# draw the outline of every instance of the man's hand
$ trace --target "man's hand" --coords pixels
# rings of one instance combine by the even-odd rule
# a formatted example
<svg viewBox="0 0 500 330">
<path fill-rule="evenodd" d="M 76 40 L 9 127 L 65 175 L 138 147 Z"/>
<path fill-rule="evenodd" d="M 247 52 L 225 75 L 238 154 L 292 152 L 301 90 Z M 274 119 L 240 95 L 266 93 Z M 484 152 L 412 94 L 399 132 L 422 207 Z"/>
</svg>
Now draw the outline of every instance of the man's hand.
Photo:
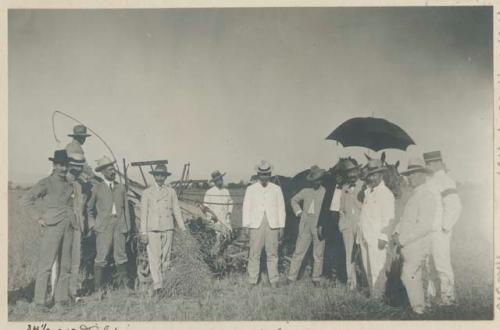
<svg viewBox="0 0 500 330">
<path fill-rule="evenodd" d="M 141 233 L 140 238 L 141 242 L 145 245 L 146 245 L 150 242 L 149 241 L 148 237 L 146 233 Z"/>
<path fill-rule="evenodd" d="M 383 249 L 386 247 L 387 243 L 387 241 L 380 239 L 378 239 L 378 249 L 382 250 Z"/>
<path fill-rule="evenodd" d="M 47 225 L 45 221 L 41 218 L 40 217 L 37 221 L 40 226 L 42 227 L 46 227 Z"/>
<path fill-rule="evenodd" d="M 281 242 L 284 238 L 284 228 L 279 228 L 278 236 L 278 240 Z"/>
<path fill-rule="evenodd" d="M 324 239 L 323 232 L 323 226 L 318 226 L 317 229 L 317 234 L 320 241 L 322 241 Z"/>
<path fill-rule="evenodd" d="M 96 221 L 95 218 L 89 218 L 88 221 L 89 231 L 95 230 L 94 229 L 96 225 Z"/>
</svg>

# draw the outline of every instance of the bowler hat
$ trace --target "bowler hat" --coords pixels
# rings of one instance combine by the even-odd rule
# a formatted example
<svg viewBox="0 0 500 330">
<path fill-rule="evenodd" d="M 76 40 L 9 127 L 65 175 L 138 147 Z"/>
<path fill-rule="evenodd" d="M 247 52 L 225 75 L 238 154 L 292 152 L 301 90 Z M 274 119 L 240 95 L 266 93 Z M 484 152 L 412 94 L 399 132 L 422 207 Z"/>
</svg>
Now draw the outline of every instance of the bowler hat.
<svg viewBox="0 0 500 330">
<path fill-rule="evenodd" d="M 401 172 L 401 175 L 405 175 L 405 176 L 418 172 L 426 173 L 430 173 L 430 169 L 426 168 L 424 161 L 420 158 L 411 158 L 408 163 L 407 170 L 403 172 Z"/>
<path fill-rule="evenodd" d="M 326 170 L 320 168 L 316 165 L 313 165 L 310 169 L 310 171 L 307 176 L 306 179 L 306 180 L 311 181 L 315 181 L 320 179 L 325 175 L 326 171 Z"/>
<path fill-rule="evenodd" d="M 77 137 L 79 136 L 88 137 L 92 135 L 88 134 L 87 135 L 87 130 L 86 126 L 82 125 L 75 125 L 73 129 L 73 134 L 68 134 L 68 136 L 73 137 Z"/>
<path fill-rule="evenodd" d="M 211 174 L 212 179 L 209 181 L 213 181 L 211 182 L 218 180 L 218 179 L 223 177 L 227 174 L 226 173 L 222 173 L 218 170 L 215 170 L 215 171 L 211 173 Z"/>
<path fill-rule="evenodd" d="M 96 172 L 100 172 L 101 171 L 107 167 L 112 165 L 116 162 L 105 156 L 104 156 L 100 159 L 99 159 L 96 161 L 97 165 L 95 169 Z"/>
<path fill-rule="evenodd" d="M 48 159 L 54 163 L 61 164 L 67 164 L 69 160 L 67 153 L 68 152 L 64 149 L 60 150 L 56 150 L 53 157 L 49 157 Z"/>
<path fill-rule="evenodd" d="M 167 166 L 163 164 L 157 164 L 154 169 L 148 172 L 151 174 L 154 175 L 163 175 L 167 176 L 171 175 L 171 173 L 167 171 Z"/>
<path fill-rule="evenodd" d="M 258 176 L 271 176 L 271 174 L 273 167 L 270 163 L 264 160 L 263 159 L 260 163 L 255 166 Z"/>
</svg>

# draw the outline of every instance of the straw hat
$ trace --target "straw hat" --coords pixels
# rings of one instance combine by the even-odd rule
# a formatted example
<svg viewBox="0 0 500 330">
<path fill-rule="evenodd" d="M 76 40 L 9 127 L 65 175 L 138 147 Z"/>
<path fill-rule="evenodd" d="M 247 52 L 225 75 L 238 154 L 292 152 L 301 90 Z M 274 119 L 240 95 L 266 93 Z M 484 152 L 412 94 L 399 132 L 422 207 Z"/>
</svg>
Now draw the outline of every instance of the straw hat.
<svg viewBox="0 0 500 330">
<path fill-rule="evenodd" d="M 227 173 L 222 173 L 218 170 L 215 170 L 215 171 L 211 173 L 211 175 L 212 179 L 209 181 L 213 182 L 219 179 L 219 178 L 223 178 L 226 174 Z"/>
<path fill-rule="evenodd" d="M 99 159 L 96 161 L 97 165 L 95 169 L 96 172 L 100 172 L 101 171 L 107 167 L 112 165 L 116 162 L 105 156 L 104 156 L 100 159 Z"/>
<path fill-rule="evenodd" d="M 375 173 L 382 172 L 386 170 L 386 169 L 383 165 L 382 160 L 378 159 L 373 159 L 369 160 L 366 166 L 366 168 L 365 177 Z"/>
<path fill-rule="evenodd" d="M 255 166 L 255 170 L 257 171 L 258 176 L 271 176 L 271 174 L 273 167 L 270 163 L 264 160 L 263 159 L 260 163 Z"/>
<path fill-rule="evenodd" d="M 405 176 L 418 172 L 426 173 L 430 173 L 430 171 L 426 166 L 424 160 L 420 158 L 411 158 L 408 163 L 407 170 L 401 173 L 401 175 L 405 175 Z"/>
<path fill-rule="evenodd" d="M 82 166 L 85 164 L 85 157 L 82 155 L 84 154 L 76 153 L 70 153 L 72 154 L 68 154 L 69 160 L 69 165 Z"/>
<path fill-rule="evenodd" d="M 442 156 L 440 151 L 431 151 L 433 152 L 428 152 L 423 154 L 423 156 L 425 163 L 428 163 L 432 161 L 443 161 Z"/>
<path fill-rule="evenodd" d="M 310 169 L 310 171 L 306 178 L 306 180 L 311 181 L 311 182 L 316 181 L 320 179 L 325 175 L 326 171 L 326 170 L 320 168 L 316 165 L 313 165 Z"/>
</svg>

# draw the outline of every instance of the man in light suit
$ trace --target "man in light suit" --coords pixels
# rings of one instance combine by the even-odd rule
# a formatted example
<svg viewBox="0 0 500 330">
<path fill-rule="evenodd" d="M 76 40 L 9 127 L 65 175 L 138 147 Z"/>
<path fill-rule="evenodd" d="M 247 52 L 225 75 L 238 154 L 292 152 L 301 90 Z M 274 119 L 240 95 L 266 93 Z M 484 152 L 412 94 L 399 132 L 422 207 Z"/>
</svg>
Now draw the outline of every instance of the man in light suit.
<svg viewBox="0 0 500 330">
<path fill-rule="evenodd" d="M 150 269 L 153 282 L 154 293 L 158 295 L 163 287 L 163 278 L 162 274 L 167 270 L 170 260 L 174 230 L 174 220 L 178 228 L 184 231 L 185 227 L 176 192 L 175 190 L 167 186 L 165 182 L 167 178 L 171 173 L 167 171 L 166 165 L 160 164 L 155 167 L 150 173 L 154 176 L 155 181 L 155 185 L 144 190 L 141 200 L 141 223 L 140 225 L 142 242 L 147 245 L 147 251 Z"/>
<path fill-rule="evenodd" d="M 401 277 L 406 289 L 412 309 L 415 313 L 420 314 L 424 313 L 425 305 L 425 300 L 424 287 L 422 277 L 422 266 L 430 253 L 432 236 L 436 219 L 441 217 L 442 208 L 439 193 L 426 182 L 426 177 L 430 172 L 425 166 L 423 160 L 419 159 L 410 159 L 408 165 L 408 170 L 400 174 L 408 176 L 413 191 L 405 206 L 401 219 L 396 228 L 393 237 L 402 248 L 401 252 L 404 260 Z"/>
<path fill-rule="evenodd" d="M 242 226 L 248 228 L 250 239 L 250 245 L 249 258 L 247 268 L 249 278 L 249 282 L 252 286 L 257 284 L 260 271 L 260 259 L 263 247 L 266 249 L 268 277 L 272 287 L 274 288 L 278 286 L 279 277 L 278 268 L 278 248 L 279 240 L 283 237 L 285 222 L 285 207 L 283 194 L 279 186 L 270 182 L 272 167 L 268 162 L 262 161 L 256 168 L 259 181 L 249 186 L 246 191 L 243 203 Z"/>
<path fill-rule="evenodd" d="M 299 271 L 305 256 L 311 244 L 313 244 L 313 259 L 314 263 L 313 267 L 312 280 L 314 286 L 319 286 L 321 277 L 323 270 L 323 264 L 325 245 L 325 241 L 319 239 L 317 229 L 318 221 L 325 193 L 325 189 L 321 184 L 321 178 L 325 175 L 326 171 L 315 165 L 311 167 L 310 171 L 306 178 L 310 183 L 311 187 L 305 187 L 292 197 L 291 202 L 292 208 L 297 217 L 300 217 L 299 230 L 294 253 L 292 259 L 288 276 L 288 281 L 293 282 L 297 280 Z M 303 207 L 299 206 L 302 201 Z"/>
<path fill-rule="evenodd" d="M 371 295 L 377 298 L 382 298 L 385 288 L 385 284 L 387 279 L 384 268 L 386 261 L 387 253 L 386 246 L 389 240 L 389 228 L 395 216 L 395 201 L 394 196 L 384 183 L 382 173 L 385 169 L 380 159 L 374 159 L 369 161 L 366 167 L 366 178 L 367 186 L 364 192 L 364 198 L 360 215 L 361 245 L 363 264 L 368 276 Z"/>
<path fill-rule="evenodd" d="M 434 151 L 432 152 L 424 153 L 423 157 L 427 167 L 431 170 L 432 175 L 428 180 L 429 184 L 441 195 L 441 199 L 443 210 L 441 217 L 435 223 L 435 230 L 432 236 L 432 255 L 437 273 L 440 281 L 441 305 L 451 305 L 455 303 L 454 275 L 451 260 L 450 248 L 452 231 L 461 214 L 462 206 L 455 183 L 446 172 L 441 153 L 440 151 Z"/>
<path fill-rule="evenodd" d="M 118 286 L 122 286 L 128 284 L 128 278 L 127 267 L 128 259 L 126 251 L 126 244 L 129 232 L 131 227 L 129 209 L 126 193 L 126 189 L 124 185 L 115 181 L 115 174 L 114 162 L 105 156 L 98 160 L 95 171 L 101 173 L 104 177 L 104 181 L 97 184 L 93 187 L 91 197 L 88 203 L 87 208 L 89 227 L 96 232 L 96 247 L 97 253 L 94 266 L 95 288 L 98 291 L 103 289 L 103 276 L 105 267 L 108 266 L 108 256 L 112 250 L 117 273 Z"/>
</svg>

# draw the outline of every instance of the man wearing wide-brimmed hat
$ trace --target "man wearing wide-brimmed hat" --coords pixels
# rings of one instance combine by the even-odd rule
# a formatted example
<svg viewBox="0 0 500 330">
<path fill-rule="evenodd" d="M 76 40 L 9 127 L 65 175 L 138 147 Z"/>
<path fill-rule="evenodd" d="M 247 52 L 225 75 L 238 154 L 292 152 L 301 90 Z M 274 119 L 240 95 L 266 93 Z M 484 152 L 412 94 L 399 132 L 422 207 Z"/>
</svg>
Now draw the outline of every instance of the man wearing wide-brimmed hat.
<svg viewBox="0 0 500 330">
<path fill-rule="evenodd" d="M 384 267 L 386 260 L 386 246 L 388 241 L 389 229 L 391 222 L 395 216 L 395 203 L 394 196 L 384 183 L 383 177 L 383 173 L 386 169 L 380 159 L 372 159 L 368 161 L 365 170 L 365 178 L 367 186 L 364 192 L 364 198 L 360 216 L 360 220 L 361 238 L 360 243 L 364 268 L 367 273 L 371 296 L 382 298 L 385 288 L 386 278 Z"/>
<path fill-rule="evenodd" d="M 73 235 L 72 225 L 74 220 L 73 206 L 72 202 L 73 188 L 72 184 L 67 180 L 68 164 L 69 159 L 66 150 L 58 150 L 49 159 L 53 164 L 54 171 L 50 176 L 41 180 L 22 197 L 21 204 L 33 220 L 41 226 L 42 235 L 39 247 L 39 257 L 38 268 L 35 285 L 34 302 L 39 308 L 44 309 L 46 305 L 46 297 L 48 282 L 54 262 L 61 247 L 60 264 L 60 274 L 58 279 L 55 283 L 55 304 L 66 304 L 70 302 L 69 287 L 71 268 L 71 251 Z M 35 207 L 35 201 L 43 198 L 46 206 L 44 213 L 40 214 Z"/>
<path fill-rule="evenodd" d="M 363 183 L 360 179 L 360 167 L 354 159 L 350 158 L 344 159 L 340 169 L 346 178 L 346 182 L 342 185 L 339 204 L 339 230 L 342 234 L 345 250 L 346 269 L 347 279 L 347 284 L 350 289 L 355 289 L 357 281 L 356 280 L 355 265 L 352 260 L 352 254 L 356 236 L 361 235 L 359 229 L 360 216 L 362 205 L 358 198 L 358 194 L 362 189 Z"/>
<path fill-rule="evenodd" d="M 76 125 L 73 129 L 73 133 L 67 136 L 74 138 L 65 148 L 68 154 L 80 154 L 85 158 L 84 152 L 82 146 L 86 141 L 87 138 L 91 136 L 91 135 L 87 133 L 87 128 L 83 125 Z M 82 177 L 85 179 L 90 179 L 95 177 L 95 174 L 89 165 L 85 162 L 83 166 L 83 170 Z"/>
<path fill-rule="evenodd" d="M 126 243 L 129 232 L 131 227 L 129 209 L 125 186 L 115 180 L 116 176 L 116 171 L 114 165 L 116 163 L 104 155 L 101 159 L 97 160 L 96 172 L 101 173 L 105 180 L 96 184 L 92 189 L 92 194 L 87 206 L 89 226 L 96 234 L 96 247 L 97 253 L 94 265 L 95 288 L 98 292 L 103 289 L 104 279 L 103 277 L 106 266 L 108 266 L 108 256 L 112 250 L 117 274 L 118 286 L 122 286 L 128 283 Z"/>
<path fill-rule="evenodd" d="M 450 246 L 452 231 L 461 214 L 462 206 L 460 198 L 455 183 L 445 171 L 445 165 L 440 151 L 433 151 L 424 154 L 424 159 L 427 166 L 433 173 L 428 182 L 440 193 L 443 207 L 442 217 L 436 223 L 437 230 L 433 234 L 432 255 L 434 260 L 434 264 L 440 280 L 441 290 L 441 305 L 450 305 L 455 303 L 454 275 L 451 261 Z"/>
<path fill-rule="evenodd" d="M 266 249 L 267 265 L 268 276 L 272 287 L 277 287 L 279 279 L 278 266 L 278 245 L 280 240 L 283 236 L 285 223 L 285 207 L 283 194 L 281 188 L 274 183 L 270 182 L 272 170 L 272 166 L 266 161 L 262 161 L 255 167 L 259 181 L 249 186 L 246 191 L 243 203 L 242 218 L 242 226 L 249 229 L 250 243 L 249 258 L 247 268 L 249 278 L 249 282 L 252 286 L 257 284 L 260 272 L 260 259 L 263 247 Z"/>
<path fill-rule="evenodd" d="M 425 303 L 425 298 L 422 277 L 422 266 L 431 251 L 432 236 L 435 220 L 441 217 L 442 209 L 439 193 L 426 182 L 427 176 L 431 173 L 425 166 L 423 159 L 419 158 L 409 159 L 407 171 L 400 173 L 407 176 L 413 191 L 405 206 L 401 219 L 397 226 L 393 235 L 394 238 L 402 248 L 401 253 L 404 259 L 401 277 L 406 289 L 412 309 L 415 313 L 420 314 L 424 313 Z"/>
<path fill-rule="evenodd" d="M 203 202 L 204 211 L 208 219 L 214 222 L 217 238 L 217 245 L 216 243 L 213 250 L 217 252 L 220 245 L 226 236 L 232 231 L 231 218 L 233 207 L 233 202 L 229 190 L 223 186 L 223 179 L 226 173 L 222 173 L 217 170 L 211 173 L 211 182 L 215 185 L 206 191 Z"/>
<path fill-rule="evenodd" d="M 170 261 L 175 225 L 180 229 L 184 231 L 185 227 L 177 195 L 175 190 L 167 185 L 165 181 L 172 174 L 167 170 L 167 166 L 163 164 L 159 164 L 149 173 L 153 175 L 155 181 L 154 185 L 144 190 L 141 199 L 141 221 L 140 226 L 142 242 L 146 244 L 150 270 L 153 281 L 153 285 L 154 293 L 158 294 L 163 287 L 163 275 L 168 268 Z"/>
<path fill-rule="evenodd" d="M 297 280 L 299 271 L 305 256 L 311 244 L 313 244 L 313 266 L 312 281 L 315 286 L 319 286 L 320 280 L 323 270 L 323 264 L 325 245 L 325 241 L 319 239 L 317 229 L 318 221 L 325 193 L 325 189 L 321 184 L 321 180 L 327 171 L 314 165 L 305 179 L 310 183 L 310 187 L 304 188 L 291 198 L 291 202 L 292 208 L 296 216 L 300 218 L 298 235 L 288 277 L 289 281 L 293 282 Z M 301 202 L 303 207 L 299 206 Z"/>
</svg>

